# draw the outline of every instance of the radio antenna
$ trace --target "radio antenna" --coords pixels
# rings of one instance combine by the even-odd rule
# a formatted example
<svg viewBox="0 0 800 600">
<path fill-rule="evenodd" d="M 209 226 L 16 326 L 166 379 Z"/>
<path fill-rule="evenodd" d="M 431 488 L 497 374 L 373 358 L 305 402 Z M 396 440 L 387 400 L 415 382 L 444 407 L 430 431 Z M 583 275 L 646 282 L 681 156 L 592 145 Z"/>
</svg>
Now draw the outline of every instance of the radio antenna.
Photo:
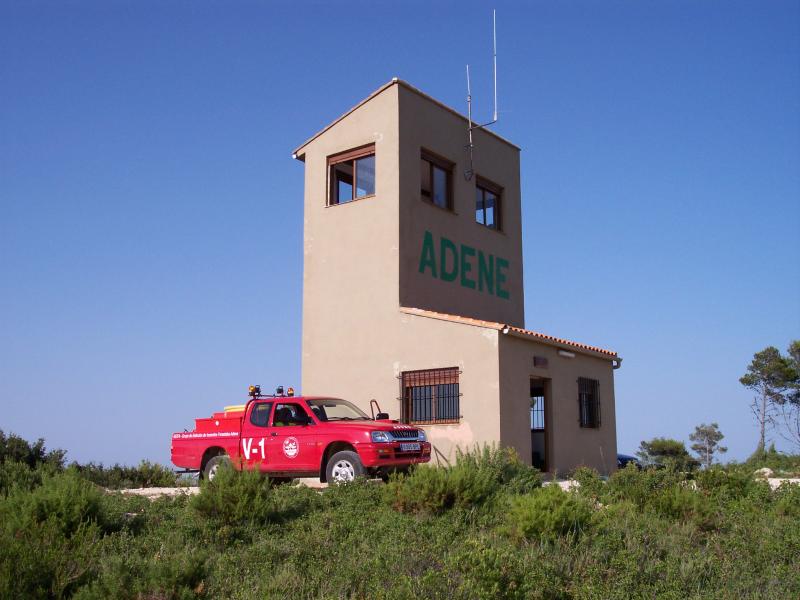
<svg viewBox="0 0 800 600">
<path fill-rule="evenodd" d="M 493 9 L 493 82 L 493 117 L 491 121 L 481 124 L 474 124 L 472 118 L 472 104 L 469 63 L 466 65 L 467 83 L 468 124 L 468 144 L 466 147 L 468 153 L 469 167 L 464 173 L 465 179 L 470 180 L 474 174 L 473 157 L 473 151 L 474 147 L 472 130 L 484 128 L 492 125 L 498 121 L 497 95 L 497 55 L 496 32 L 496 10 Z"/>
</svg>

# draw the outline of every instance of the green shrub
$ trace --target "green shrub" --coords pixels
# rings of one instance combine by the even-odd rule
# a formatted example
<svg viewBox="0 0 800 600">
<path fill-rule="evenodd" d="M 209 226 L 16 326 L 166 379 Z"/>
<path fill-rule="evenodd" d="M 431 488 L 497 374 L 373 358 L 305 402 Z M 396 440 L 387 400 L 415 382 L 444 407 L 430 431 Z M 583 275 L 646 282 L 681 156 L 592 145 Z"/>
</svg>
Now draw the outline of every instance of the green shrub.
<svg viewBox="0 0 800 600">
<path fill-rule="evenodd" d="M 44 476 L 40 485 L 31 490 L 20 488 L 12 488 L 7 496 L 0 500 L 0 521 L 5 530 L 14 534 L 38 524 L 48 522 L 54 525 L 60 534 L 68 538 L 76 532 L 86 523 L 92 523 L 99 526 L 105 531 L 111 531 L 119 528 L 120 524 L 116 519 L 111 518 L 105 506 L 103 493 L 97 486 L 80 478 L 74 472 L 66 472 L 61 474 Z"/>
<path fill-rule="evenodd" d="M 577 536 L 587 528 L 593 513 L 593 508 L 588 500 L 576 493 L 566 492 L 554 484 L 545 487 L 531 494 L 511 498 L 510 507 L 506 516 L 506 531 L 513 537 L 520 539 L 539 538 L 549 540 L 566 535 Z"/>
<path fill-rule="evenodd" d="M 739 469 L 725 469 L 716 466 L 699 472 L 694 476 L 698 490 L 720 501 L 725 501 L 739 499 L 754 493 L 761 487 L 768 484 L 755 480 L 750 472 Z"/>
<path fill-rule="evenodd" d="M 101 464 L 89 463 L 83 465 L 76 463 L 71 463 L 70 468 L 76 470 L 84 478 L 98 485 L 108 489 L 119 489 L 149 487 L 175 487 L 177 483 L 177 476 L 173 471 L 159 464 L 143 460 L 138 466 L 134 467 L 123 466 L 118 464 L 108 467 Z"/>
<path fill-rule="evenodd" d="M 466 508 L 482 504 L 497 492 L 526 493 L 541 486 L 541 477 L 538 471 L 521 463 L 513 449 L 486 446 L 464 453 L 459 453 L 455 464 L 447 467 L 421 466 L 406 476 L 394 477 L 386 488 L 385 497 L 392 506 L 404 512 L 423 512 L 431 514 L 439 514 L 453 507 Z"/>
<path fill-rule="evenodd" d="M 652 498 L 659 491 L 686 481 L 686 477 L 682 474 L 673 470 L 665 469 L 652 469 L 638 470 L 634 464 L 628 464 L 625 468 L 617 471 L 608 479 L 604 491 L 601 495 L 601 502 L 605 504 L 623 500 L 631 502 L 640 508 L 644 507 Z"/>
<path fill-rule="evenodd" d="M 743 464 L 751 473 L 756 470 L 764 467 L 772 469 L 778 476 L 795 477 L 800 476 L 800 454 L 791 455 L 780 452 L 775 449 L 773 443 L 768 449 L 758 448 Z"/>
<path fill-rule="evenodd" d="M 55 466 L 46 463 L 40 464 L 35 468 L 31 468 L 25 463 L 17 461 L 7 461 L 0 464 L 0 496 L 7 495 L 11 489 L 16 488 L 30 491 L 41 484 L 44 476 L 53 475 L 58 472 Z"/>
<path fill-rule="evenodd" d="M 598 501 L 605 491 L 605 483 L 601 478 L 597 471 L 589 467 L 583 466 L 573 471 L 570 478 L 574 480 L 579 484 L 577 490 L 580 495 Z"/>
<path fill-rule="evenodd" d="M 305 487 L 278 486 L 274 488 L 267 477 L 257 471 L 237 471 L 230 467 L 221 468 L 212 481 L 204 481 L 201 485 L 201 492 L 190 499 L 190 506 L 200 515 L 214 520 L 225 525 L 262 524 L 281 521 L 301 515 L 319 502 L 318 493 Z"/>
<path fill-rule="evenodd" d="M 92 522 L 83 522 L 76 525 L 67 537 L 63 534 L 64 523 L 56 519 L 49 519 L 39 522 L 30 522 L 26 528 L 13 530 L 6 526 L 0 533 L 0 598 L 57 598 L 65 596 L 93 578 L 101 558 L 98 545 L 101 535 L 99 527 Z"/>
<path fill-rule="evenodd" d="M 795 523 L 800 522 L 800 484 L 782 483 L 780 487 L 775 492 L 775 510 L 776 514 L 796 520 Z"/>
<path fill-rule="evenodd" d="M 13 434 L 6 435 L 0 429 L 0 463 L 11 462 L 22 462 L 32 469 L 42 464 L 48 464 L 56 470 L 62 470 L 66 451 L 58 449 L 47 452 L 43 438 L 33 443 L 28 442 L 22 438 Z"/>
<path fill-rule="evenodd" d="M 187 541 L 172 533 L 161 540 L 155 553 L 130 551 L 137 546 L 137 540 L 127 535 L 121 535 L 107 541 L 104 549 L 107 555 L 97 571 L 93 581 L 77 591 L 73 598 L 77 600 L 103 600 L 107 598 L 139 600 L 184 599 L 204 597 L 209 559 L 208 551 L 187 545 Z"/>
<path fill-rule="evenodd" d="M 39 486 L 29 489 L 19 485 L 11 488 L 7 496 L 0 499 L 0 597 L 59 597 L 90 579 L 100 560 L 97 544 L 103 533 L 119 530 L 122 522 L 106 509 L 102 492 L 94 485 L 80 478 L 74 473 L 68 472 L 54 475 L 44 475 Z"/>
<path fill-rule="evenodd" d="M 648 502 L 647 506 L 661 516 L 673 520 L 679 520 L 693 523 L 703 530 L 712 530 L 717 524 L 715 507 L 713 502 L 706 496 L 686 485 L 673 485 L 654 493 Z"/>
</svg>

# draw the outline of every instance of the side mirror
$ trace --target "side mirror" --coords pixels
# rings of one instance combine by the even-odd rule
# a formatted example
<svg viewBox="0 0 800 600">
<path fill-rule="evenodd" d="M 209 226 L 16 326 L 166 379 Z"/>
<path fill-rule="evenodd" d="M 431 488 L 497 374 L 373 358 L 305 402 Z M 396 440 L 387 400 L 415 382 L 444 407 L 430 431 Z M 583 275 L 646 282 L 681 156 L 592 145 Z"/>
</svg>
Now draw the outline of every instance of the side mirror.
<svg viewBox="0 0 800 600">
<path fill-rule="evenodd" d="M 378 420 L 387 420 L 390 418 L 388 413 L 380 412 L 376 415 L 375 419 Z"/>
</svg>

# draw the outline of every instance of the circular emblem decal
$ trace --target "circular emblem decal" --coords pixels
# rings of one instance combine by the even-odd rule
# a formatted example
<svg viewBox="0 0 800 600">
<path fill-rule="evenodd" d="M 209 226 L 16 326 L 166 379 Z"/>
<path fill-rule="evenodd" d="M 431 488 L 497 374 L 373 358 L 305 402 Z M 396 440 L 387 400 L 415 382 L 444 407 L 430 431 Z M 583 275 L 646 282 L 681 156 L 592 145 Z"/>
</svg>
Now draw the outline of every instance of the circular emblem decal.
<svg viewBox="0 0 800 600">
<path fill-rule="evenodd" d="M 282 448 L 283 448 L 283 452 L 286 457 L 291 459 L 296 457 L 299 453 L 299 444 L 298 440 L 294 437 L 289 437 L 284 440 Z"/>
</svg>

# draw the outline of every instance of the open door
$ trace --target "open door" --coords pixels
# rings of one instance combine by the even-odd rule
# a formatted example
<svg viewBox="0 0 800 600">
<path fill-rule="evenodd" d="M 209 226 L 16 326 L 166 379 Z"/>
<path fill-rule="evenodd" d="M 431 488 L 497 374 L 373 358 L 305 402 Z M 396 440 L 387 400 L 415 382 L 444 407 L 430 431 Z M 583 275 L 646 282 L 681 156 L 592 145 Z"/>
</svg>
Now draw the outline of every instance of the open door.
<svg viewBox="0 0 800 600">
<path fill-rule="evenodd" d="M 548 444 L 547 417 L 549 413 L 547 403 L 545 379 L 532 379 L 530 385 L 530 419 L 531 431 L 532 465 L 543 472 L 548 471 Z"/>
</svg>

